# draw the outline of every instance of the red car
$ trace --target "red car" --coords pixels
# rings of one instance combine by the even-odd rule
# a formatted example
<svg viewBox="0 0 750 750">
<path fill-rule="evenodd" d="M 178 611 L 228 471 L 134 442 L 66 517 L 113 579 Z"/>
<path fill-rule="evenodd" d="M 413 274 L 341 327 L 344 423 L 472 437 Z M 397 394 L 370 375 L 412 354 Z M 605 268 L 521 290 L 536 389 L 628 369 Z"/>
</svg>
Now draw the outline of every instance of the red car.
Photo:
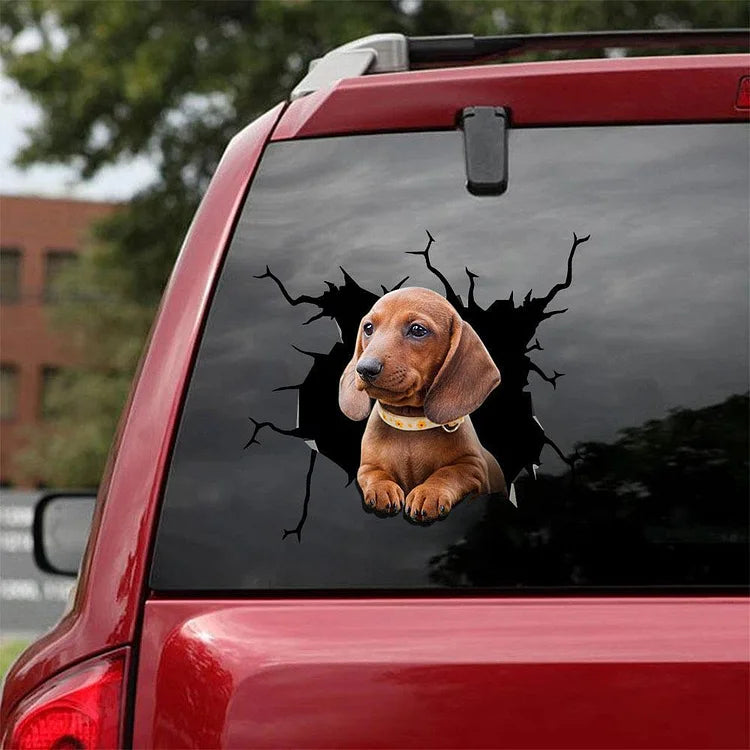
<svg viewBox="0 0 750 750">
<path fill-rule="evenodd" d="M 476 65 L 544 47 L 745 46 L 746 32 L 643 33 L 524 37 L 367 38 L 325 55 L 287 101 L 249 125 L 231 141 L 189 231 L 165 294 L 102 481 L 73 605 L 56 627 L 23 653 L 7 677 L 2 700 L 3 748 L 279 747 L 738 748 L 748 747 L 748 120 L 750 89 L 747 54 L 671 55 Z M 62 507 L 89 508 L 80 498 L 47 498 L 36 514 L 37 559 L 49 569 L 76 568 L 49 525 L 71 518 Z"/>
</svg>

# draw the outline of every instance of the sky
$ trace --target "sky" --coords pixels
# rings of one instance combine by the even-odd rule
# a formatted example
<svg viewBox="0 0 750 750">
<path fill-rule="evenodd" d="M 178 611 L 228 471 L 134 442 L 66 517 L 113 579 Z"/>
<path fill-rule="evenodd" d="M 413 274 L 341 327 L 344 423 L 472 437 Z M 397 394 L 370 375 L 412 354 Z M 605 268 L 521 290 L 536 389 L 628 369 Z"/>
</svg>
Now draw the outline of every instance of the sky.
<svg viewBox="0 0 750 750">
<path fill-rule="evenodd" d="M 13 159 L 18 150 L 27 142 L 26 129 L 38 122 L 39 114 L 38 109 L 29 98 L 15 83 L 0 71 L 0 109 L 3 114 L 0 118 L 0 193 L 7 195 L 36 195 L 48 197 L 63 197 L 93 200 L 126 200 L 154 179 L 156 172 L 153 165 L 145 158 L 131 159 L 124 163 L 104 168 L 92 179 L 83 182 L 77 175 L 74 169 L 60 165 L 37 165 L 27 169 L 21 169 L 13 165 Z"/>
</svg>

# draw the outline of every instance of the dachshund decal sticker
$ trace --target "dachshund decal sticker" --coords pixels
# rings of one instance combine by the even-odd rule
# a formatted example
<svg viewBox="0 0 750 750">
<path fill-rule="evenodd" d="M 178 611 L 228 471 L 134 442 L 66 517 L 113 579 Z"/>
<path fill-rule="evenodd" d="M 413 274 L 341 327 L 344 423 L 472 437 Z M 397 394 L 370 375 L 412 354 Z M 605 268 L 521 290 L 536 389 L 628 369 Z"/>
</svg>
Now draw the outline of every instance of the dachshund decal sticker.
<svg viewBox="0 0 750 750">
<path fill-rule="evenodd" d="M 442 295 L 424 288 L 401 288 L 382 296 L 364 317 L 359 329 L 354 355 L 341 376 L 338 401 L 342 411 L 353 420 L 368 419 L 361 445 L 361 459 L 357 478 L 366 506 L 385 513 L 405 512 L 413 520 L 433 520 L 448 513 L 452 506 L 468 495 L 505 493 L 505 480 L 497 460 L 480 443 L 469 416 L 501 382 L 500 372 L 474 330 Z"/>
<path fill-rule="evenodd" d="M 274 280 L 289 305 L 311 305 L 319 309 L 305 324 L 327 316 L 337 322 L 340 338 L 327 354 L 296 349 L 314 360 L 302 383 L 275 389 L 298 391 L 297 426 L 285 428 L 249 417 L 255 427 L 244 448 L 259 445 L 258 434 L 264 429 L 304 440 L 311 449 L 302 512 L 296 528 L 283 530 L 283 539 L 293 533 L 299 540 L 308 515 L 312 478 L 318 452 L 335 462 L 360 490 L 365 509 L 384 516 L 402 512 L 413 522 L 428 523 L 444 516 L 463 498 L 491 493 L 516 505 L 513 483 L 523 469 L 534 476 L 546 444 L 572 467 L 572 463 L 546 434 L 534 413 L 527 380 L 532 372 L 555 388 L 562 373 L 546 374 L 530 360 L 531 352 L 542 349 L 535 332 L 541 322 L 566 310 L 546 310 L 557 294 L 571 286 L 574 252 L 590 238 L 574 236 L 567 260 L 567 277 L 542 297 L 532 297 L 532 291 L 516 306 L 513 294 L 482 309 L 473 297 L 478 275 L 466 268 L 469 285 L 466 305 L 430 258 L 430 250 L 435 240 L 429 233 L 426 249 L 408 253 L 424 257 L 425 266 L 444 286 L 444 295 L 418 287 L 404 287 L 408 277 L 377 294 L 362 287 L 342 268 L 344 284 L 326 283 L 328 289 L 319 296 L 292 296 L 269 268 L 255 278 Z"/>
</svg>

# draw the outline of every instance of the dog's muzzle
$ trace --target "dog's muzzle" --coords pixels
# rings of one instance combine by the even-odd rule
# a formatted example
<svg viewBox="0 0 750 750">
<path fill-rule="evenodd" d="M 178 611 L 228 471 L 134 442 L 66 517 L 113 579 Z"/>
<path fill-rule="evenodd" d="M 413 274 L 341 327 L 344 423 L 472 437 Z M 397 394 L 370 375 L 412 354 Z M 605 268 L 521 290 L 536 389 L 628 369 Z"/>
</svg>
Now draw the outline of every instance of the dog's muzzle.
<svg viewBox="0 0 750 750">
<path fill-rule="evenodd" d="M 374 382 L 375 380 L 383 370 L 383 363 L 379 360 L 371 357 L 362 359 L 357 364 L 356 371 L 360 376 L 363 379 L 368 382 Z"/>
</svg>

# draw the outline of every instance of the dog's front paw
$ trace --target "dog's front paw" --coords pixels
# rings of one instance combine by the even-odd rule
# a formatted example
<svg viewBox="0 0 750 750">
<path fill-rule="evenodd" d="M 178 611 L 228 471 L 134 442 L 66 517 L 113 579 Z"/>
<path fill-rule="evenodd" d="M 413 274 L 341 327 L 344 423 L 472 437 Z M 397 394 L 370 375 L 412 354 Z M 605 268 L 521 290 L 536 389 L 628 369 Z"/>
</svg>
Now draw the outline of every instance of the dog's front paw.
<svg viewBox="0 0 750 750">
<path fill-rule="evenodd" d="M 406 497 L 405 508 L 406 515 L 413 520 L 422 522 L 435 520 L 440 517 L 447 515 L 454 503 L 455 499 L 452 493 L 435 485 L 424 483 L 414 488 Z"/>
<path fill-rule="evenodd" d="M 375 510 L 386 513 L 396 513 L 401 511 L 404 503 L 404 493 L 401 487 L 392 481 L 386 480 L 369 483 L 364 493 L 364 501 L 366 506 Z"/>
</svg>

